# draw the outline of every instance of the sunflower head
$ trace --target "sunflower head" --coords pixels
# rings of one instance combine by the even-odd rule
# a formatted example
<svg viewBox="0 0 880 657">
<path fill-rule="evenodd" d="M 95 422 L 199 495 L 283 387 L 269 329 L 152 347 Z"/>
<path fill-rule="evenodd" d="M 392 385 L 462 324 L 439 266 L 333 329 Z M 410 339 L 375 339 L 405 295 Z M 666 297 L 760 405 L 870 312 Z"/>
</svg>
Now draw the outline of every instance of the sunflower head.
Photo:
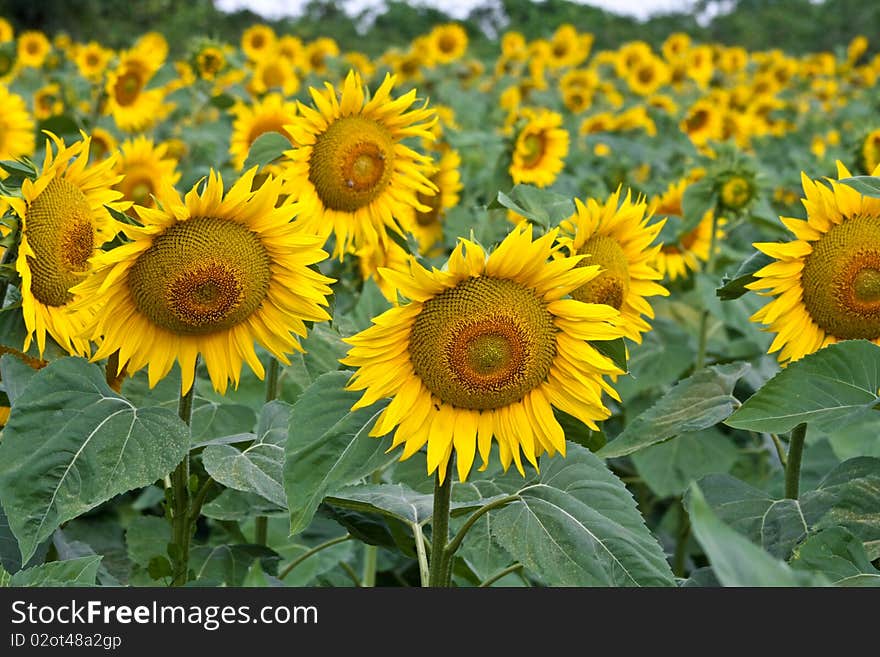
<svg viewBox="0 0 880 657">
<path fill-rule="evenodd" d="M 348 388 L 365 392 L 355 407 L 366 406 L 383 397 L 393 398 L 372 429 L 371 435 L 382 436 L 396 429 L 392 448 L 404 443 L 403 460 L 427 444 L 428 473 L 438 469 L 442 480 L 454 448 L 460 480 L 466 480 L 478 449 L 486 468 L 493 439 L 498 443 L 504 469 L 514 462 L 523 473 L 521 454 L 534 466 L 542 453 L 565 452 L 564 434 L 552 412 L 553 405 L 591 425 L 609 415 L 601 399 L 603 389 L 615 394 L 602 376 L 620 371 L 585 341 L 613 339 L 621 335 L 619 312 L 607 305 L 584 303 L 564 296 L 596 277 L 600 269 L 595 266 L 577 267 L 581 257 L 562 257 L 550 261 L 557 230 L 533 241 L 531 227 L 523 225 L 514 230 L 489 257 L 478 244 L 462 239 L 443 271 L 425 269 L 410 257 L 408 271 L 379 270 L 409 302 L 387 311 L 367 330 L 346 340 L 353 346 L 343 363 L 357 368 Z"/>
<path fill-rule="evenodd" d="M 297 337 L 306 335 L 305 321 L 325 321 L 329 280 L 309 267 L 327 257 L 316 238 L 303 234 L 291 219 L 294 211 L 290 204 L 279 203 L 280 181 L 271 176 L 254 192 L 255 166 L 224 194 L 222 179 L 212 172 L 201 191 L 198 184 L 182 199 L 165 178 L 157 192 L 160 209 L 135 208 L 143 226 L 121 226 L 130 243 L 97 256 L 95 273 L 80 285 L 76 291 L 102 299 L 106 305 L 89 329 L 102 340 L 94 358 L 104 358 L 118 349 L 120 366 L 133 373 L 148 365 L 151 387 L 168 373 L 176 359 L 181 363 L 184 393 L 192 386 L 196 356 L 202 354 L 214 387 L 222 393 L 230 380 L 237 384 L 244 361 L 262 378 L 263 370 L 253 346 L 257 342 L 286 364 L 288 353 L 301 349 Z"/>
<path fill-rule="evenodd" d="M 123 194 L 123 198 L 140 206 L 151 207 L 155 205 L 154 195 L 166 182 L 172 185 L 178 181 L 181 175 L 177 168 L 177 160 L 167 155 L 167 145 L 155 143 L 146 137 L 142 136 L 135 139 L 125 141 L 121 146 L 115 169 L 123 177 L 115 187 Z"/>
<path fill-rule="evenodd" d="M 803 204 L 807 212 L 806 221 L 782 217 L 782 221 L 797 239 L 786 243 L 756 243 L 755 247 L 776 260 L 755 273 L 756 280 L 746 287 L 773 298 L 751 318 L 766 324 L 768 330 L 777 334 L 770 348 L 771 353 L 779 351 L 779 361 L 785 363 L 796 360 L 829 344 L 848 339 L 867 339 L 880 344 L 880 200 L 863 196 L 854 189 L 831 179 L 827 186 L 802 175 L 805 198 Z M 838 179 L 849 177 L 850 173 L 838 162 Z M 872 175 L 880 174 L 880 167 Z"/>
<path fill-rule="evenodd" d="M 297 111 L 296 103 L 284 100 L 280 94 L 272 93 L 251 104 L 238 103 L 229 110 L 235 118 L 233 123 L 230 144 L 230 153 L 234 166 L 238 171 L 243 168 L 251 147 L 256 139 L 264 133 L 275 132 L 280 134 L 292 141 L 292 138 L 286 126 L 293 121 Z"/>
<path fill-rule="evenodd" d="M 462 26 L 454 23 L 435 26 L 429 36 L 430 46 L 432 58 L 437 62 L 442 64 L 449 63 L 461 58 L 466 53 L 468 42 L 468 35 Z"/>
<path fill-rule="evenodd" d="M 567 131 L 562 125 L 562 116 L 558 113 L 546 110 L 524 112 L 525 122 L 516 136 L 509 173 L 515 183 L 530 183 L 540 187 L 546 187 L 553 183 L 563 168 L 565 159 L 568 154 L 570 137 Z"/>
</svg>

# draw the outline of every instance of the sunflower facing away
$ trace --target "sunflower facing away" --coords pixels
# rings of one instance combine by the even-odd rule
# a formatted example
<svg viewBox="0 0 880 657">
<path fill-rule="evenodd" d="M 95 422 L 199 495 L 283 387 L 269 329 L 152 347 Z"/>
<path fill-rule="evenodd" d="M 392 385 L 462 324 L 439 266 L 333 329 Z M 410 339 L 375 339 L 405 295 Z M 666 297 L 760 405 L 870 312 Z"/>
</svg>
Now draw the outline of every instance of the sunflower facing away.
<svg viewBox="0 0 880 657">
<path fill-rule="evenodd" d="M 340 256 L 351 248 L 370 247 L 387 242 L 386 227 L 400 232 L 396 217 L 404 217 L 411 208 L 426 212 L 431 209 L 418 200 L 418 194 L 433 195 L 437 187 L 427 178 L 433 173 L 430 158 L 414 151 L 401 142 L 409 136 L 432 140 L 430 129 L 436 118 L 434 111 L 425 105 L 417 109 L 409 109 L 416 100 L 416 89 L 394 100 L 390 94 L 396 78 L 389 75 L 368 101 L 363 84 L 358 74 L 349 71 L 339 97 L 331 84 L 326 83 L 326 93 L 310 88 L 315 109 L 299 104 L 300 113 L 287 128 L 297 147 L 285 153 L 289 158 L 284 173 L 291 196 L 300 203 L 298 221 L 308 230 L 325 238 L 333 231 L 336 238 L 334 255 Z"/>
<path fill-rule="evenodd" d="M 251 191 L 256 168 L 252 168 L 224 194 L 222 179 L 212 172 L 200 194 L 197 185 L 183 198 L 166 182 L 156 193 L 161 209 L 135 208 L 143 226 L 124 225 L 119 228 L 131 241 L 94 258 L 95 273 L 76 288 L 80 295 L 97 297 L 105 303 L 92 328 L 94 337 L 102 339 L 93 359 L 105 358 L 119 349 L 119 364 L 133 373 L 148 365 L 149 384 L 153 387 L 179 360 L 182 373 L 182 393 L 192 387 L 196 357 L 201 354 L 215 389 L 223 394 L 230 379 L 237 386 L 244 361 L 261 379 L 265 372 L 254 348 L 255 340 L 285 364 L 289 363 L 286 354 L 302 349 L 296 336 L 306 336 L 305 321 L 322 321 L 330 318 L 324 309 L 332 281 L 308 267 L 326 258 L 318 239 L 299 230 L 290 220 L 292 213 L 289 203 L 276 208 L 281 182 L 270 176 L 256 192 Z"/>
<path fill-rule="evenodd" d="M 346 340 L 352 347 L 343 363 L 358 368 L 347 387 L 365 392 L 354 408 L 365 407 L 384 397 L 394 398 L 372 427 L 371 436 L 383 436 L 396 429 L 391 449 L 403 444 L 402 461 L 427 445 L 428 474 L 438 469 L 443 480 L 454 448 L 460 481 L 465 481 L 478 451 L 486 468 L 494 436 L 505 470 L 513 462 L 524 475 L 521 452 L 533 466 L 544 452 L 565 454 L 565 434 L 553 415 L 553 406 L 569 413 L 591 427 L 611 414 L 602 403 L 602 390 L 618 398 L 603 376 L 621 372 L 586 341 L 620 338 L 619 313 L 611 306 L 586 303 L 564 297 L 600 274 L 597 266 L 578 267 L 581 257 L 565 257 L 550 261 L 556 229 L 533 241 L 531 226 L 519 225 L 488 257 L 478 244 L 462 239 L 443 270 L 427 270 L 410 258 L 409 273 L 382 269 L 382 273 L 410 302 L 394 308 L 374 319 L 372 327 Z"/>
<path fill-rule="evenodd" d="M 620 202 L 620 188 L 603 204 L 589 198 L 586 204 L 576 199 L 576 213 L 561 224 L 562 236 L 560 241 L 571 253 L 585 256 L 580 265 L 600 265 L 601 273 L 570 293 L 573 298 L 588 303 L 608 304 L 620 311 L 625 336 L 641 344 L 641 335 L 650 330 L 650 325 L 642 317 L 654 318 L 654 312 L 646 297 L 660 295 L 666 296 L 670 293 L 657 282 L 663 277 L 651 264 L 661 246 L 651 246 L 666 221 L 649 224 L 650 217 L 645 200 L 632 201 L 629 194 Z"/>
<path fill-rule="evenodd" d="M 562 169 L 569 149 L 569 134 L 562 126 L 562 116 L 555 112 L 542 110 L 526 113 L 528 121 L 517 135 L 509 173 L 515 183 L 530 183 L 540 187 L 546 187 L 553 183 Z"/>
<path fill-rule="evenodd" d="M 880 345 L 880 199 L 866 197 L 850 187 L 829 179 L 830 188 L 802 174 L 807 219 L 780 218 L 797 239 L 786 243 L 755 243 L 755 248 L 777 260 L 755 273 L 756 280 L 747 287 L 773 299 L 752 316 L 752 320 L 767 324 L 767 330 L 777 334 L 768 353 L 779 352 L 780 363 L 794 361 L 832 343 L 849 339 L 868 339 Z M 838 161 L 838 179 L 850 177 L 849 171 Z M 880 167 L 872 175 L 880 175 Z"/>
<path fill-rule="evenodd" d="M 89 260 L 117 231 L 106 205 L 123 211 L 129 204 L 117 202 L 121 195 L 111 187 L 119 180 L 112 170 L 113 158 L 88 166 L 90 140 L 86 138 L 68 147 L 55 135 L 48 133 L 51 139 L 46 146 L 46 155 L 40 175 L 33 181 L 26 179 L 21 188 L 22 197 L 4 197 L 21 221 L 21 235 L 16 266 L 21 279 L 22 311 L 28 333 L 23 348 L 26 352 L 35 336 L 41 357 L 45 347 L 47 332 L 69 353 L 87 355 L 90 346 L 82 334 L 96 307 L 92 298 L 81 304 L 70 289 L 84 279 L 90 268 Z M 53 156 L 52 141 L 58 151 Z"/>
</svg>

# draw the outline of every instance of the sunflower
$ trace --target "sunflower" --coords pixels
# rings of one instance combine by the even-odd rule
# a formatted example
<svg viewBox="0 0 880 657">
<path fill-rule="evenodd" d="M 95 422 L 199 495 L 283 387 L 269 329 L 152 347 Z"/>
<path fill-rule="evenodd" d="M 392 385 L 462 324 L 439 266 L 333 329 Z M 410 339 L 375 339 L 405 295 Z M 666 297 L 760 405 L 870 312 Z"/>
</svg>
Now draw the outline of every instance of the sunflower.
<svg viewBox="0 0 880 657">
<path fill-rule="evenodd" d="M 34 122 L 27 110 L 26 103 L 21 96 L 9 92 L 5 86 L 0 85 L 0 106 L 3 110 L 0 114 L 0 160 L 13 160 L 25 155 L 30 155 L 34 152 L 35 144 L 34 131 L 35 127 Z"/>
<path fill-rule="evenodd" d="M 398 305 L 398 298 L 397 291 L 392 282 L 387 279 L 382 273 L 389 270 L 408 271 L 409 263 L 409 253 L 393 240 L 389 240 L 383 245 L 379 244 L 375 245 L 365 246 L 355 252 L 358 259 L 358 267 L 363 280 L 373 279 L 384 297 L 394 305 Z"/>
<path fill-rule="evenodd" d="M 275 32 L 271 26 L 264 24 L 255 24 L 244 30 L 241 40 L 241 48 L 248 59 L 255 61 L 259 60 L 265 57 L 274 50 L 277 41 L 277 37 Z"/>
<path fill-rule="evenodd" d="M 689 48 L 691 43 L 691 37 L 685 33 L 678 32 L 670 35 L 663 43 L 661 49 L 663 54 L 667 61 L 671 61 L 683 57 Z"/>
<path fill-rule="evenodd" d="M 696 146 L 703 146 L 711 139 L 717 139 L 721 135 L 723 128 L 722 114 L 715 104 L 705 98 L 692 105 L 687 114 L 680 124 L 680 128 Z"/>
<path fill-rule="evenodd" d="M 539 110 L 524 113 L 528 121 L 517 135 L 509 173 L 515 183 L 531 183 L 542 188 L 551 185 L 563 168 L 569 148 L 569 134 L 562 126 L 562 115 L 548 110 Z"/>
<path fill-rule="evenodd" d="M 430 195 L 418 193 L 418 200 L 424 206 L 428 207 L 429 211 L 412 210 L 412 218 L 405 227 L 410 232 L 416 237 L 421 253 L 428 253 L 435 244 L 442 239 L 443 231 L 443 220 L 447 211 L 457 205 L 459 201 L 459 193 L 463 187 L 459 171 L 461 159 L 457 151 L 447 148 L 440 157 L 438 164 L 438 169 L 430 178 L 431 182 L 435 184 L 438 190 L 436 194 Z"/>
<path fill-rule="evenodd" d="M 880 199 L 863 196 L 851 187 L 829 180 L 830 188 L 801 174 L 807 219 L 780 218 L 782 222 L 797 238 L 787 243 L 755 243 L 755 248 L 777 260 L 754 273 L 756 280 L 746 286 L 773 299 L 752 316 L 752 320 L 767 325 L 767 330 L 777 334 L 768 353 L 779 352 L 779 361 L 784 364 L 800 358 L 830 344 L 849 339 L 868 339 L 880 345 Z M 838 179 L 850 177 L 849 171 L 838 161 Z M 879 168 L 872 175 L 880 174 Z"/>
<path fill-rule="evenodd" d="M 54 116 L 62 114 L 64 110 L 64 102 L 61 93 L 60 85 L 56 83 L 52 83 L 44 86 L 37 90 L 34 95 L 34 116 L 39 120 L 44 120 Z"/>
<path fill-rule="evenodd" d="M 90 158 L 95 162 L 105 159 L 116 152 L 118 146 L 116 138 L 109 132 L 105 129 L 96 127 L 91 130 L 90 137 Z"/>
<path fill-rule="evenodd" d="M 14 30 L 10 23 L 4 18 L 0 17 L 0 43 L 4 43 L 12 41 L 14 38 Z"/>
<path fill-rule="evenodd" d="M 129 204 L 117 202 L 121 194 L 110 187 L 119 179 L 112 173 L 113 159 L 88 166 L 90 141 L 88 137 L 68 147 L 55 135 L 47 133 L 46 155 L 40 175 L 34 180 L 25 179 L 21 188 L 21 197 L 4 197 L 21 221 L 21 235 L 16 266 L 21 279 L 22 311 L 28 333 L 22 348 L 27 351 L 35 335 L 41 357 L 45 347 L 47 332 L 68 352 L 83 355 L 88 353 L 88 341 L 82 337 L 84 327 L 95 311 L 94 299 L 79 305 L 71 288 L 81 281 L 89 269 L 89 259 L 99 251 L 101 246 L 115 235 L 114 223 L 105 205 L 123 211 Z M 58 151 L 53 155 L 52 142 Z"/>
<path fill-rule="evenodd" d="M 462 239 L 443 270 L 426 270 L 411 257 L 407 274 L 386 269 L 382 272 L 409 301 L 374 318 L 372 327 L 346 340 L 352 347 L 343 363 L 357 368 L 347 388 L 366 391 L 353 408 L 365 407 L 382 398 L 393 397 L 369 433 L 381 437 L 396 429 L 391 449 L 404 444 L 401 461 L 427 445 L 428 474 L 437 470 L 443 481 L 454 448 L 460 481 L 466 480 L 478 450 L 486 468 L 493 437 L 499 446 L 501 463 L 506 470 L 512 461 L 523 475 L 521 453 L 536 467 L 541 454 L 565 453 L 565 436 L 553 413 L 554 406 L 592 427 L 611 414 L 602 402 L 602 390 L 618 398 L 603 376 L 621 372 L 586 341 L 620 338 L 619 312 L 607 305 L 585 303 L 564 297 L 600 274 L 597 266 L 578 267 L 580 257 L 565 257 L 549 262 L 557 229 L 533 241 L 531 225 L 519 225 L 488 258 L 479 244 Z"/>
<path fill-rule="evenodd" d="M 280 37 L 277 42 L 276 46 L 277 54 L 286 59 L 295 67 L 299 67 L 304 55 L 304 47 L 302 42 L 298 37 L 288 34 Z"/>
<path fill-rule="evenodd" d="M 133 373 L 147 366 L 151 387 L 167 374 L 177 359 L 181 364 L 183 394 L 192 387 L 196 357 L 201 353 L 215 390 L 224 393 L 230 380 L 237 386 L 244 361 L 261 379 L 265 373 L 253 346 L 255 340 L 283 363 L 289 363 L 286 354 L 301 349 L 297 336 L 306 336 L 305 321 L 322 321 L 330 318 L 324 310 L 332 281 L 309 267 L 327 257 L 316 238 L 304 234 L 291 219 L 293 212 L 289 204 L 278 205 L 281 182 L 271 176 L 255 191 L 251 191 L 257 168 L 252 168 L 225 193 L 221 178 L 212 171 L 201 194 L 197 184 L 183 199 L 165 180 L 157 192 L 161 209 L 135 208 L 143 226 L 119 225 L 131 242 L 94 258 L 95 272 L 76 289 L 79 294 L 96 297 L 106 304 L 91 328 L 96 339 L 102 339 L 93 359 L 106 358 L 118 349 L 120 366 Z"/>
<path fill-rule="evenodd" d="M 644 96 L 649 96 L 655 93 L 658 89 L 669 81 L 669 70 L 665 63 L 658 57 L 653 55 L 643 59 L 632 68 L 627 78 L 627 82 L 630 90 L 639 95 Z"/>
<path fill-rule="evenodd" d="M 454 23 L 435 26 L 428 36 L 433 58 L 437 63 L 444 64 L 450 63 L 463 57 L 467 50 L 468 42 L 467 33 L 461 25 Z"/>
<path fill-rule="evenodd" d="M 326 37 L 315 39 L 305 47 L 304 67 L 306 72 L 310 72 L 321 76 L 327 72 L 327 59 L 335 57 L 339 55 L 339 49 L 337 44 L 332 38 Z"/>
<path fill-rule="evenodd" d="M 239 103 L 232 107 L 230 111 L 236 117 L 233 123 L 230 144 L 230 153 L 234 168 L 240 171 L 243 167 L 253 142 L 261 135 L 270 132 L 280 133 L 292 141 L 291 135 L 286 126 L 293 122 L 297 113 L 296 103 L 285 101 L 280 94 L 268 94 L 262 99 L 250 105 Z"/>
<path fill-rule="evenodd" d="M 872 171 L 880 165 L 880 129 L 875 129 L 866 135 L 862 142 L 859 154 L 859 163 L 863 172 L 867 173 Z"/>
<path fill-rule="evenodd" d="M 390 97 L 395 78 L 389 75 L 368 101 L 360 76 L 349 71 L 339 97 L 332 85 L 326 82 L 326 94 L 312 87 L 310 91 L 316 110 L 299 104 L 300 114 L 287 126 L 297 147 L 287 153 L 290 159 L 286 164 L 285 173 L 293 198 L 301 203 L 297 221 L 309 230 L 326 238 L 332 230 L 336 237 L 335 255 L 340 256 L 348 250 L 386 241 L 385 226 L 399 231 L 398 218 L 405 216 L 411 207 L 424 212 L 431 209 L 418 200 L 418 194 L 431 195 L 437 188 L 428 178 L 432 171 L 430 158 L 417 153 L 402 143 L 405 137 L 420 137 L 431 140 L 430 128 L 436 119 L 434 111 L 425 104 L 419 109 L 409 109 L 416 100 L 416 89 L 396 99 Z"/>
<path fill-rule="evenodd" d="M 277 56 L 262 59 L 257 62 L 253 69 L 248 89 L 253 95 L 259 96 L 271 91 L 278 91 L 284 96 L 291 96 L 298 91 L 300 84 L 299 79 L 290 60 L 284 57 Z"/>
<path fill-rule="evenodd" d="M 116 161 L 115 171 L 123 177 L 114 187 L 123 194 L 124 199 L 145 207 L 155 207 L 153 196 L 166 180 L 171 186 L 180 179 L 181 174 L 177 169 L 177 161 L 167 155 L 167 146 L 163 144 L 156 145 L 152 140 L 144 136 L 140 136 L 132 140 L 127 140 L 121 145 L 119 157 Z"/>
<path fill-rule="evenodd" d="M 75 61 L 80 74 L 89 81 L 96 82 L 100 81 L 113 55 L 112 51 L 104 48 L 94 40 L 87 44 L 81 45 L 76 52 Z"/>
<path fill-rule="evenodd" d="M 27 31 L 19 34 L 17 54 L 18 60 L 21 66 L 38 68 L 42 66 L 51 49 L 51 44 L 48 39 L 42 32 L 36 31 Z"/>
<path fill-rule="evenodd" d="M 698 225 L 680 237 L 678 243 L 664 243 L 655 257 L 653 264 L 660 274 L 672 281 L 686 277 L 690 271 L 699 271 L 702 263 L 708 261 L 711 245 L 711 239 L 714 211 L 711 209 L 706 212 Z M 653 200 L 651 204 L 651 213 L 657 217 L 683 216 L 682 199 L 687 186 L 698 177 L 693 176 L 685 178 L 672 183 L 660 197 Z M 716 228 L 716 244 L 723 236 L 723 230 L 719 227 L 724 221 L 719 218 Z"/>
<path fill-rule="evenodd" d="M 621 203 L 621 188 L 617 189 L 604 204 L 589 198 L 586 204 L 575 198 L 576 213 L 560 224 L 561 232 L 559 241 L 571 254 L 585 256 L 580 265 L 600 265 L 601 273 L 570 293 L 573 298 L 588 303 L 605 303 L 620 311 L 625 336 L 640 344 L 642 333 L 650 330 L 650 326 L 642 317 L 654 318 L 654 313 L 646 297 L 670 294 L 657 282 L 663 277 L 651 264 L 661 246 L 650 246 L 657 237 L 665 221 L 649 224 L 651 215 L 644 200 L 631 201 L 629 191 Z"/>
<path fill-rule="evenodd" d="M 161 64 L 158 57 L 145 54 L 142 49 L 133 49 L 121 54 L 119 64 L 108 76 L 106 86 L 107 100 L 104 111 L 112 116 L 120 129 L 127 132 L 137 132 L 147 129 L 167 115 L 172 107 L 165 103 L 165 91 L 160 88 L 146 90 L 146 86 Z"/>
<path fill-rule="evenodd" d="M 211 43 L 207 43 L 195 53 L 194 69 L 200 79 L 214 81 L 220 73 L 226 68 L 227 64 L 226 56 L 222 47 L 216 44 Z"/>
<path fill-rule="evenodd" d="M 567 66 L 576 66 L 584 60 L 589 52 L 592 42 L 584 48 L 586 44 L 581 39 L 575 27 L 570 24 L 562 24 L 555 31 L 549 43 L 549 53 L 548 64 L 550 68 L 559 68 Z"/>
</svg>

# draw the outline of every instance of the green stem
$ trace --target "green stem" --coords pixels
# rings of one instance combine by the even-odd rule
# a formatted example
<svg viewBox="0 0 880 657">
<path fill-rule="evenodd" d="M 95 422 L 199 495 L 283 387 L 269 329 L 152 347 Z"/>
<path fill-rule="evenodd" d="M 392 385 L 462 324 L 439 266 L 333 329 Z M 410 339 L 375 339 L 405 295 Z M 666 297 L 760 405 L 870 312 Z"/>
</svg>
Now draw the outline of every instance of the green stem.
<svg viewBox="0 0 880 657">
<path fill-rule="evenodd" d="M 448 586 L 446 579 L 447 572 L 446 563 L 448 558 L 447 547 L 449 528 L 452 482 L 451 459 L 446 468 L 446 472 L 441 483 L 441 474 L 439 467 L 435 476 L 432 522 L 432 544 L 428 586 L 433 587 L 441 587 Z"/>
<path fill-rule="evenodd" d="M 774 434 L 769 434 L 772 440 L 778 457 L 781 465 L 785 468 L 787 464 L 787 459 L 784 447 L 781 440 L 778 435 Z"/>
<path fill-rule="evenodd" d="M 672 566 L 674 575 L 678 577 L 685 577 L 685 565 L 687 554 L 687 545 L 690 534 L 690 523 L 688 514 L 682 505 L 679 509 L 679 520 L 675 551 L 673 557 L 673 562 Z"/>
<path fill-rule="evenodd" d="M 363 585 L 359 579 L 355 571 L 349 564 L 342 560 L 339 565 L 346 573 L 352 581 L 355 587 L 362 587 Z"/>
<path fill-rule="evenodd" d="M 460 546 L 468 532 L 479 519 L 485 514 L 493 510 L 507 505 L 520 499 L 519 495 L 511 495 L 495 500 L 481 507 L 474 512 L 461 527 L 447 547 L 450 556 L 454 554 Z"/>
<path fill-rule="evenodd" d="M 270 355 L 266 376 L 266 388 L 265 401 L 268 403 L 276 399 L 278 394 L 279 370 L 279 361 L 274 357 Z M 266 545 L 268 532 L 268 518 L 264 515 L 259 515 L 255 518 L 254 541 L 257 545 Z"/>
<path fill-rule="evenodd" d="M 172 542 L 175 547 L 172 556 L 172 586 L 184 586 L 188 580 L 189 551 L 192 523 L 190 517 L 191 501 L 189 487 L 189 451 L 171 474 L 172 494 Z M 178 412 L 180 418 L 188 427 L 191 423 L 194 392 L 194 384 L 186 394 L 181 394 L 179 399 Z"/>
<path fill-rule="evenodd" d="M 346 534 L 320 544 L 304 553 L 292 561 L 280 572 L 278 577 L 283 580 L 294 568 L 315 554 L 340 543 L 350 540 L 353 538 L 350 534 Z"/>
<path fill-rule="evenodd" d="M 415 544 L 418 560 L 421 586 L 425 587 L 429 585 L 430 573 L 426 551 L 425 539 L 422 530 L 421 524 L 413 521 L 412 526 L 415 540 Z"/>
<path fill-rule="evenodd" d="M 708 309 L 704 308 L 701 314 L 698 341 L 698 346 L 695 363 L 695 369 L 699 370 L 705 367 L 708 336 L 709 316 Z M 717 222 L 720 209 L 716 206 L 712 216 L 712 221 L 708 259 L 705 266 L 705 272 L 711 275 L 714 271 L 716 244 Z"/>
<path fill-rule="evenodd" d="M 807 427 L 806 423 L 801 423 L 792 430 L 789 443 L 789 448 L 785 470 L 785 498 L 790 499 L 798 499 L 800 472 Z"/>
<path fill-rule="evenodd" d="M 523 569 L 523 565 L 520 563 L 516 563 L 502 570 L 491 576 L 478 586 L 482 588 L 489 587 L 496 582 L 509 574 L 517 572 Z"/>
<path fill-rule="evenodd" d="M 363 570 L 361 579 L 363 587 L 375 587 L 378 558 L 378 546 L 368 544 L 364 544 L 364 559 Z M 381 469 L 372 473 L 370 480 L 370 484 L 377 484 L 381 482 L 382 473 Z"/>
<path fill-rule="evenodd" d="M 267 545 L 268 520 L 267 516 L 261 515 L 255 518 L 254 540 L 257 545 Z"/>
</svg>

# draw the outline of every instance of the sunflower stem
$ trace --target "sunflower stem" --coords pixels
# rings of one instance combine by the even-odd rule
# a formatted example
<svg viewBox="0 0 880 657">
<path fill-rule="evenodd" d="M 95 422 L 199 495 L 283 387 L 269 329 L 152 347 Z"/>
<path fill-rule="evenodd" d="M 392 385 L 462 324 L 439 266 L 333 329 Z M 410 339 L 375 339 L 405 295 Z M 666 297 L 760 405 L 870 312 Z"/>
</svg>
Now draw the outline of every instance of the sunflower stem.
<svg viewBox="0 0 880 657">
<path fill-rule="evenodd" d="M 430 573 L 426 551 L 425 539 L 422 530 L 421 524 L 413 521 L 412 528 L 415 540 L 415 545 L 418 559 L 420 578 L 421 587 L 427 587 L 430 579 Z"/>
<path fill-rule="evenodd" d="M 508 575 L 522 570 L 524 565 L 518 562 L 510 566 L 509 566 L 494 574 L 479 584 L 479 588 L 487 588 L 496 582 Z"/>
<path fill-rule="evenodd" d="M 790 499 L 798 499 L 799 491 L 799 480 L 807 427 L 806 423 L 801 423 L 792 430 L 789 442 L 789 447 L 785 469 L 785 498 Z"/>
<path fill-rule="evenodd" d="M 374 545 L 364 544 L 364 559 L 363 570 L 361 580 L 363 587 L 374 587 L 376 580 L 378 557 L 378 547 Z M 371 484 L 377 484 L 381 482 L 381 470 L 377 470 L 371 474 L 370 481 Z"/>
<path fill-rule="evenodd" d="M 268 403 L 276 399 L 278 395 L 279 371 L 279 361 L 274 357 L 270 355 L 266 376 L 266 388 L 265 401 Z M 264 515 L 259 515 L 255 518 L 254 541 L 257 545 L 266 545 L 268 532 L 268 518 Z"/>
<path fill-rule="evenodd" d="M 354 539 L 349 533 L 344 535 L 334 538 L 322 543 L 315 547 L 310 549 L 292 561 L 279 573 L 278 578 L 282 580 L 287 577 L 292 570 L 297 566 L 315 554 L 340 543 Z"/>
<path fill-rule="evenodd" d="M 709 316 L 708 308 L 704 308 L 701 314 L 699 330 L 698 346 L 695 363 L 695 370 L 699 370 L 705 367 L 708 336 Z M 714 273 L 716 242 L 717 225 L 720 207 L 716 205 L 712 217 L 709 252 L 705 267 L 705 273 L 709 275 Z"/>
<path fill-rule="evenodd" d="M 191 500 L 189 486 L 189 451 L 171 474 L 172 492 L 172 543 L 174 547 L 172 555 L 172 586 L 182 586 L 186 584 L 188 577 L 190 539 L 192 534 L 191 529 L 194 524 L 190 517 Z M 181 420 L 189 426 L 191 422 L 194 391 L 194 384 L 186 393 L 179 396 L 178 413 Z"/>
<path fill-rule="evenodd" d="M 451 473 L 451 460 L 446 466 L 445 474 L 438 469 L 435 475 L 432 523 L 432 543 L 428 587 L 448 587 L 446 563 L 450 556 L 447 550 L 447 543 L 449 536 L 449 526 L 452 484 Z"/>
</svg>

